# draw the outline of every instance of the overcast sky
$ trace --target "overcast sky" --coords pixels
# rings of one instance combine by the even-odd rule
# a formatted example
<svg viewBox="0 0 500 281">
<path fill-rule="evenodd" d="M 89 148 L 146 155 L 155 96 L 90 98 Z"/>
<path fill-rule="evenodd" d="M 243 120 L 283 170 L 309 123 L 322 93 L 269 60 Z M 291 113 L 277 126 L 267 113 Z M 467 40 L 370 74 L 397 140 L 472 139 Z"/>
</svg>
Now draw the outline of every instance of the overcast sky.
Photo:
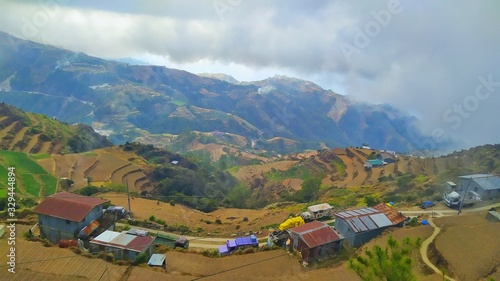
<svg viewBox="0 0 500 281">
<path fill-rule="evenodd" d="M 131 57 L 154 64 L 159 64 L 195 72 L 220 72 L 229 74 L 241 81 L 260 80 L 278 73 L 310 80 L 326 88 L 362 101 L 391 104 L 420 118 L 420 125 L 428 133 L 433 133 L 437 142 L 444 136 L 452 137 L 463 142 L 466 147 L 488 143 L 500 143 L 500 1 L 391 1 L 259 1 L 254 0 L 110 1 L 77 1 L 65 0 L 17 1 L 0 0 L 0 29 L 23 38 L 105 58 Z"/>
</svg>

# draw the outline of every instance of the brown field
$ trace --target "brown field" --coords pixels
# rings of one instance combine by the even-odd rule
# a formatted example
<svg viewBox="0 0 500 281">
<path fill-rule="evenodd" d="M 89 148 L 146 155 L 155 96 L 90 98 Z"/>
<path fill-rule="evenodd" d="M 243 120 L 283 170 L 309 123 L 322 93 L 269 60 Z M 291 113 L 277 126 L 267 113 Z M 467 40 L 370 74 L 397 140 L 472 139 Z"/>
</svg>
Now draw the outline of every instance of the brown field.
<svg viewBox="0 0 500 281">
<path fill-rule="evenodd" d="M 88 175 L 93 178 L 94 181 L 104 182 L 108 180 L 111 176 L 111 172 L 130 163 L 129 161 L 122 159 L 118 158 L 112 154 L 106 153 L 102 153 L 104 154 L 99 154 L 98 159 L 99 160 L 98 164 L 88 171 Z"/>
<path fill-rule="evenodd" d="M 298 162 L 296 161 L 286 160 L 284 161 L 280 161 L 268 163 L 260 165 L 252 165 L 240 167 L 238 171 L 234 176 L 240 180 L 248 179 L 256 175 L 270 171 L 273 168 L 277 170 L 285 170 L 289 168 L 294 164 Z"/>
<path fill-rule="evenodd" d="M 134 218 L 138 220 L 146 220 L 152 215 L 159 219 L 163 219 L 170 225 L 186 225 L 192 230 L 200 227 L 207 233 L 219 232 L 223 236 L 228 236 L 233 233 L 253 231 L 257 232 L 261 230 L 261 226 L 282 222 L 287 219 L 290 212 L 282 210 L 259 210 L 222 208 L 210 213 L 206 213 L 186 207 L 180 204 L 172 206 L 168 203 L 161 202 L 158 206 L 157 201 L 140 198 L 133 198 L 131 201 L 131 208 Z M 110 200 L 113 205 L 122 206 L 128 206 L 126 195 L 112 192 L 95 195 L 99 197 Z M 223 224 L 218 224 L 214 223 L 216 219 L 220 219 Z M 200 220 L 203 220 L 213 222 L 208 224 Z M 248 218 L 248 222 L 243 222 L 244 217 Z M 240 225 L 240 229 L 236 230 L 236 225 Z M 262 234 L 267 235 L 267 232 Z"/>
<path fill-rule="evenodd" d="M 283 186 L 292 188 L 293 190 L 297 191 L 301 189 L 302 188 L 301 183 L 302 185 L 303 181 L 302 179 L 292 178 L 290 179 L 285 179 L 282 183 Z"/>
<path fill-rule="evenodd" d="M 56 163 L 54 159 L 52 158 L 47 158 L 43 159 L 40 159 L 36 160 L 37 163 L 50 173 L 57 175 L 57 177 L 59 177 L 58 174 L 60 174 L 56 172 L 57 170 L 55 166 Z"/>
<path fill-rule="evenodd" d="M 447 262 L 452 276 L 459 280 L 486 280 L 487 277 L 500 278 L 500 272 L 497 271 L 500 264 L 500 242 L 498 234 L 500 233 L 500 223 L 491 222 L 486 219 L 486 211 L 474 214 L 468 214 L 457 216 L 451 216 L 439 218 L 434 220 L 438 227 L 442 227 L 442 232 L 435 238 L 435 246 Z"/>
<path fill-rule="evenodd" d="M 23 139 L 26 132 L 29 128 L 30 127 L 23 127 L 15 136 L 11 143 L 9 147 L 9 150 L 13 150 L 14 146 L 20 141 Z"/>
<path fill-rule="evenodd" d="M 0 131 L 0 140 L 4 138 L 9 132 L 18 122 L 19 121 L 15 121 L 11 123 L 7 126 L 1 130 Z"/>
<path fill-rule="evenodd" d="M 111 180 L 113 183 L 124 184 L 125 182 L 126 175 L 133 172 L 142 170 L 139 166 L 132 164 L 130 164 L 113 171 L 111 175 Z"/>
<path fill-rule="evenodd" d="M 97 156 L 92 155 L 76 154 L 73 156 L 76 158 L 72 173 L 72 179 L 74 182 L 74 186 L 71 188 L 74 190 L 84 187 L 87 185 L 87 181 L 85 177 L 84 172 L 93 164 L 94 164 L 97 159 Z"/>
<path fill-rule="evenodd" d="M 40 134 L 35 134 L 28 143 L 26 147 L 22 150 L 25 153 L 30 153 L 33 148 L 38 142 L 38 137 L 39 139 Z"/>
<path fill-rule="evenodd" d="M 107 268 L 109 273 L 109 280 L 120 280 L 126 269 L 126 266 L 119 266 L 108 263 L 100 259 L 93 259 L 78 255 L 67 249 L 61 249 L 57 247 L 45 247 L 39 242 L 30 242 L 22 238 L 23 232 L 27 231 L 29 227 L 17 224 L 16 253 L 16 273 L 14 274 L 8 272 L 5 266 L 7 261 L 6 254 L 2 254 L 0 258 L 2 269 L 0 272 L 0 280 L 98 280 Z M 0 242 L 0 253 L 8 253 L 8 246 L 4 238 Z M 108 280 L 106 272 L 104 280 Z"/>
</svg>

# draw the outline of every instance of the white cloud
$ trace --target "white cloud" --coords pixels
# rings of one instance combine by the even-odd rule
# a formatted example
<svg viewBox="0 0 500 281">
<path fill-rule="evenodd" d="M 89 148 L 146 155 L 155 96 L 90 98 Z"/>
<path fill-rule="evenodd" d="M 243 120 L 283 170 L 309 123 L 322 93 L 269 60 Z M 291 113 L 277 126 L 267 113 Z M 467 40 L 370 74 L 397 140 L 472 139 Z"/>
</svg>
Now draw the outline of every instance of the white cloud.
<svg viewBox="0 0 500 281">
<path fill-rule="evenodd" d="M 422 118 L 422 128 L 429 132 L 441 127 L 448 135 L 465 140 L 470 145 L 500 141 L 500 123 L 489 121 L 500 117 L 494 105 L 500 103 L 500 87 L 487 99 L 481 102 L 476 110 L 463 120 L 457 130 L 442 117 L 445 112 L 471 95 L 478 84 L 478 76 L 493 75 L 495 81 L 500 81 L 499 57 L 500 37 L 495 32 L 500 23 L 500 4 L 496 2 L 448 1 L 400 1 L 395 0 L 362 2 L 350 1 L 255 1 L 233 0 L 197 1 L 69 1 L 55 0 L 22 2 L 1 0 L 0 29 L 28 39 L 102 57 L 135 57 L 194 72 L 225 72 L 240 80 L 257 80 L 280 73 L 309 79 L 323 86 L 358 99 L 379 103 L 390 103 L 416 114 Z M 362 46 L 354 44 L 360 30 L 368 34 L 368 43 Z M 341 48 L 345 43 L 356 47 L 356 51 L 347 60 Z M 386 15 L 390 9 L 390 19 L 377 20 L 376 15 Z M 57 7 L 49 3 L 68 2 Z"/>
</svg>

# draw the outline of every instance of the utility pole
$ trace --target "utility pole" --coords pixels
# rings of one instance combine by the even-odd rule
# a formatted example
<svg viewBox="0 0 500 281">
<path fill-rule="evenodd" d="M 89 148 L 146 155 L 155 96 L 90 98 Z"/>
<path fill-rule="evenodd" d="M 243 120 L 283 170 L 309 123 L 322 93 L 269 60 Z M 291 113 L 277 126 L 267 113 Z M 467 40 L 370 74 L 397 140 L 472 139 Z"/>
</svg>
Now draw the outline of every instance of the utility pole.
<svg viewBox="0 0 500 281">
<path fill-rule="evenodd" d="M 472 177 L 470 177 L 469 180 L 469 182 L 463 195 L 462 197 L 461 195 L 461 198 L 458 211 L 458 215 L 460 215 L 463 203 L 464 200 L 467 195 L 470 184 L 472 180 Z"/>
<path fill-rule="evenodd" d="M 128 179 L 126 182 L 126 189 L 127 193 L 128 201 L 129 214 L 133 213 L 131 211 L 130 196 L 128 183 Z"/>
</svg>

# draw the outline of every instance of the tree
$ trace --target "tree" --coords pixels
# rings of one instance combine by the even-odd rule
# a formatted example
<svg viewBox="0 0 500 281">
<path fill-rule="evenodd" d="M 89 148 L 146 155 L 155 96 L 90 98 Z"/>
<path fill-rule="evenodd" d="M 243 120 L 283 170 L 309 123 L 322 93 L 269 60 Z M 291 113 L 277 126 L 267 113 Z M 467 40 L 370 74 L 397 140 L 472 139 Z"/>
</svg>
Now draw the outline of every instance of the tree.
<svg viewBox="0 0 500 281">
<path fill-rule="evenodd" d="M 369 207 L 370 207 L 374 206 L 381 202 L 377 199 L 377 198 L 370 194 L 366 195 L 364 197 L 365 204 Z"/>
<path fill-rule="evenodd" d="M 298 197 L 299 201 L 304 202 L 309 202 L 314 200 L 318 198 L 318 194 L 320 189 L 321 182 L 323 177 L 320 175 L 318 176 L 312 177 L 305 179 L 303 183 L 301 184 L 302 188 L 301 189 L 298 193 Z"/>
<path fill-rule="evenodd" d="M 250 198 L 252 194 L 251 190 L 248 189 L 241 185 L 237 185 L 237 186 L 233 188 L 227 197 L 227 200 L 232 207 L 239 208 L 246 208 L 247 206 L 248 199 Z"/>
<path fill-rule="evenodd" d="M 355 258 L 349 260 L 349 265 L 356 273 L 359 276 L 364 280 L 371 281 L 377 280 L 398 281 L 413 281 L 417 279 L 412 272 L 412 260 L 411 255 L 414 250 L 420 247 L 421 243 L 421 238 L 417 238 L 413 240 L 407 237 L 403 239 L 402 243 L 398 243 L 391 235 L 387 242 L 387 247 L 383 250 L 380 246 L 376 245 L 370 250 L 366 250 L 365 255 L 359 255 Z"/>
</svg>

